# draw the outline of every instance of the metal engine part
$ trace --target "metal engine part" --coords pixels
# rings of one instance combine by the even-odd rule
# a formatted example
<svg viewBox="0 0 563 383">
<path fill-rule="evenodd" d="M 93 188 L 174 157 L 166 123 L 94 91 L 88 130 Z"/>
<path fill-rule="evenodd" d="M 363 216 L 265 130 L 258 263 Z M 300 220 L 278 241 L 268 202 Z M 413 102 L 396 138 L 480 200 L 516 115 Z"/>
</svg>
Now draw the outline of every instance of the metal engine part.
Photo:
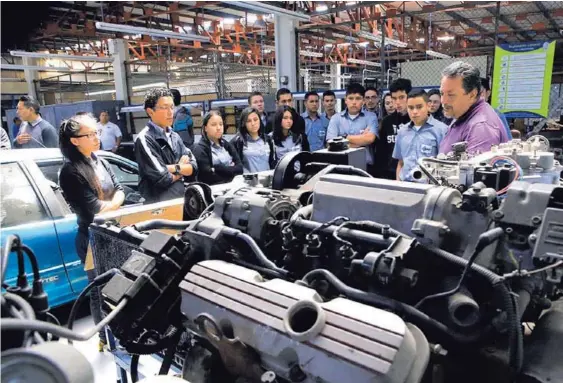
<svg viewBox="0 0 563 383">
<path fill-rule="evenodd" d="M 502 181 L 503 185 L 498 190 L 509 184 L 516 174 L 518 180 L 533 183 L 558 184 L 562 176 L 563 166 L 555 158 L 555 153 L 549 151 L 549 141 L 541 136 L 536 136 L 527 141 L 515 140 L 492 147 L 490 151 L 469 158 L 464 152 L 455 158 L 439 157 L 437 159 L 422 159 L 422 163 L 432 176 L 444 183 L 451 185 L 459 185 L 467 187 L 479 181 L 483 181 L 490 186 L 495 182 L 495 174 L 504 168 L 508 162 L 511 166 L 507 169 L 513 169 L 512 174 Z M 418 171 L 419 176 L 425 180 L 424 172 Z"/>
<path fill-rule="evenodd" d="M 399 316 L 340 297 L 324 303 L 315 290 L 279 279 L 265 281 L 258 272 L 221 261 L 204 261 L 193 267 L 180 284 L 182 291 L 182 312 L 190 319 L 199 324 L 200 330 L 220 349 L 231 351 L 228 355 L 222 355 L 222 359 L 229 361 L 228 366 L 239 375 L 244 374 L 252 381 L 258 381 L 263 371 L 273 371 L 275 375 L 288 381 L 295 381 L 296 374 L 301 375 L 300 382 L 419 382 L 427 366 L 430 350 L 426 339 L 416 327 L 406 324 Z M 248 346 L 257 352 L 256 360 L 247 360 L 251 357 L 244 351 Z M 261 366 L 264 370 L 255 370 L 256 365 Z"/>
<path fill-rule="evenodd" d="M 319 222 L 326 222 L 337 216 L 346 216 L 353 220 L 370 220 L 388 225 L 398 231 L 407 234 L 412 234 L 425 243 L 439 247 L 446 247 L 453 251 L 465 249 L 467 245 L 473 243 L 478 236 L 487 229 L 488 219 L 486 214 L 479 214 L 469 211 L 464 211 L 460 208 L 464 198 L 458 190 L 452 188 L 412 183 L 397 182 L 382 179 L 364 178 L 342 175 L 324 175 L 315 186 L 313 196 L 313 212 L 312 219 Z"/>
</svg>

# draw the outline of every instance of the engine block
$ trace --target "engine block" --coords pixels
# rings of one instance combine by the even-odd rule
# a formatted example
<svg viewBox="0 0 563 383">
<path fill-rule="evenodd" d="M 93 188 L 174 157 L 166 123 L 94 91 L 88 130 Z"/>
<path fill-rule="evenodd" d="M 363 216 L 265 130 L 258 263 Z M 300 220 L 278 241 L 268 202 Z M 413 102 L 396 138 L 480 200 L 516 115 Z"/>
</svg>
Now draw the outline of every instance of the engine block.
<svg viewBox="0 0 563 383">
<path fill-rule="evenodd" d="M 200 323 L 210 339 L 214 339 L 219 350 L 230 350 L 231 354 L 223 358 L 239 358 L 248 374 L 257 374 L 244 359 L 244 344 L 259 352 L 261 360 L 254 361 L 284 379 L 294 381 L 296 370 L 300 370 L 304 382 L 420 382 L 429 358 L 429 345 L 420 330 L 394 314 L 342 298 L 324 302 L 315 290 L 279 279 L 265 281 L 259 273 L 249 269 L 221 261 L 205 261 L 194 266 L 181 283 L 183 313 L 195 322 Z M 246 376 L 253 381 L 259 376 Z"/>
</svg>

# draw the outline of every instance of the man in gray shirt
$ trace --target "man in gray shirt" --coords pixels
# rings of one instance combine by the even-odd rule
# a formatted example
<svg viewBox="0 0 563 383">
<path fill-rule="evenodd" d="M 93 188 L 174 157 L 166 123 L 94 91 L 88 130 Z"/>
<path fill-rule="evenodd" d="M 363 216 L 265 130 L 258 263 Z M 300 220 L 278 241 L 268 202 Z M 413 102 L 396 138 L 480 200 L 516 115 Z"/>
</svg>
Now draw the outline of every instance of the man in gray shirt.
<svg viewBox="0 0 563 383">
<path fill-rule="evenodd" d="M 30 97 L 26 96 L 22 96 L 17 105 L 17 113 L 23 122 L 20 126 L 18 133 L 13 143 L 14 148 L 19 149 L 26 148 L 58 148 L 58 134 L 56 129 L 48 122 L 39 116 L 40 107 L 38 102 Z"/>
</svg>

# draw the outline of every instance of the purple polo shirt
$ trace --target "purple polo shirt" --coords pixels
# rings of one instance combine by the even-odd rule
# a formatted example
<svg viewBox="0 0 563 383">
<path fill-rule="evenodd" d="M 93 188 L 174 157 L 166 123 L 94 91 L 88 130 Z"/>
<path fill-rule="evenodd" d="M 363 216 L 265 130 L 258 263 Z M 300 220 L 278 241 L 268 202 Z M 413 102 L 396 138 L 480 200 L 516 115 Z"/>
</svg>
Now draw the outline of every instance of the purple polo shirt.
<svg viewBox="0 0 563 383">
<path fill-rule="evenodd" d="M 451 124 L 445 136 L 440 145 L 439 152 L 446 154 L 452 151 L 452 144 L 466 140 L 467 144 L 467 153 L 474 154 L 481 153 L 489 151 L 492 145 L 496 145 L 509 141 L 504 125 L 492 107 L 483 100 L 479 100 L 469 108 L 465 114 Z"/>
</svg>

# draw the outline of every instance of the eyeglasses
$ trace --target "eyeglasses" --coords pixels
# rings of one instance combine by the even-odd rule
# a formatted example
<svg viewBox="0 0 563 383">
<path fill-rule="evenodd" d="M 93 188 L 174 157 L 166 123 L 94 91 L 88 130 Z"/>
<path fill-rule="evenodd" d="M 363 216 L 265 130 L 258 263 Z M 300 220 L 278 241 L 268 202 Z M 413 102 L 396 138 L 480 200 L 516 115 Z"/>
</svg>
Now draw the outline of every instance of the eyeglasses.
<svg viewBox="0 0 563 383">
<path fill-rule="evenodd" d="M 170 106 L 166 106 L 162 107 L 158 106 L 155 106 L 154 110 L 158 111 L 159 110 L 163 110 L 173 112 L 175 107 L 174 105 Z"/>
<path fill-rule="evenodd" d="M 83 137 L 87 137 L 91 140 L 97 137 L 98 139 L 100 136 L 100 132 L 93 132 L 91 133 L 79 135 L 74 136 L 74 137 L 79 138 Z"/>
</svg>

